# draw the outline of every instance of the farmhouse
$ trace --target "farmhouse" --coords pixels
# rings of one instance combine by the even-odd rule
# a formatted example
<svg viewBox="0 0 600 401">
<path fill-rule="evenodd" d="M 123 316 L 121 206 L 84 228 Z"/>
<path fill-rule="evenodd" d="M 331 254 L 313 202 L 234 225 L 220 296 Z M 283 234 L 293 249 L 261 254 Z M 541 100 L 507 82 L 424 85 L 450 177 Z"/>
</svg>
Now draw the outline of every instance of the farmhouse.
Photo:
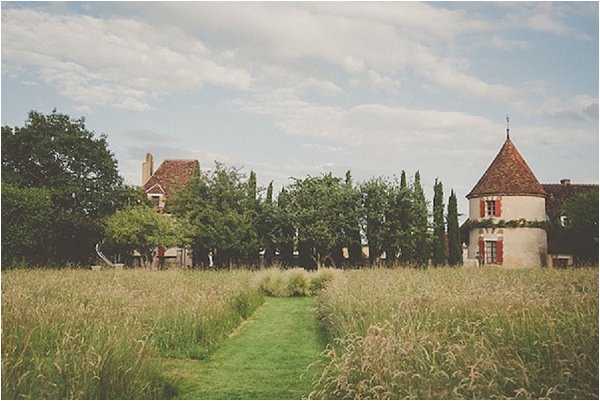
<svg viewBox="0 0 600 401">
<path fill-rule="evenodd" d="M 165 213 L 165 207 L 169 198 L 178 190 L 184 187 L 194 175 L 198 175 L 200 171 L 198 160 L 186 160 L 182 159 L 174 160 L 164 160 L 156 171 L 153 170 L 153 154 L 147 153 L 142 164 L 142 185 L 144 192 L 159 213 Z M 158 256 L 164 260 L 167 264 L 176 264 L 180 266 L 191 266 L 192 261 L 189 250 L 182 248 L 174 247 L 165 250 L 159 249 Z"/>
<path fill-rule="evenodd" d="M 142 164 L 142 184 L 144 191 L 148 198 L 159 211 L 164 211 L 167 199 L 175 193 L 179 189 L 183 188 L 193 176 L 199 174 L 200 170 L 198 161 L 181 159 L 163 161 L 157 170 L 153 172 L 153 154 L 147 153 L 145 159 Z"/>
<path fill-rule="evenodd" d="M 505 141 L 499 152 L 481 178 L 467 196 L 469 200 L 469 218 L 466 224 L 468 233 L 465 239 L 468 244 L 467 257 L 481 265 L 532 266 L 567 266 L 573 264 L 573 256 L 566 253 L 564 245 L 559 237 L 548 239 L 547 229 L 549 222 L 558 220 L 564 222 L 564 218 L 561 214 L 564 201 L 575 194 L 585 190 L 598 190 L 598 185 L 572 185 L 568 179 L 561 180 L 560 184 L 540 184 L 531 169 L 510 138 L 510 131 L 507 127 Z"/>
</svg>

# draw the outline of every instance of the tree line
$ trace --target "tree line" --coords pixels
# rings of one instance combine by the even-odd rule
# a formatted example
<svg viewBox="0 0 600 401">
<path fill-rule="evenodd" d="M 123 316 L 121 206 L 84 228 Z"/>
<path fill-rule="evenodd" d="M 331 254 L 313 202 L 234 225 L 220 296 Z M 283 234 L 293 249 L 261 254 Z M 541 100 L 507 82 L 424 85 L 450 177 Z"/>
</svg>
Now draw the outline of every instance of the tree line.
<svg viewBox="0 0 600 401">
<path fill-rule="evenodd" d="M 434 224 L 430 224 L 428 209 L 418 170 L 409 185 L 404 170 L 399 178 L 373 178 L 359 184 L 353 182 L 350 170 L 343 178 L 327 173 L 316 177 L 292 178 L 290 185 L 283 187 L 275 198 L 272 182 L 266 189 L 258 190 L 254 171 L 247 177 L 238 169 L 216 163 L 214 169 L 202 172 L 167 202 L 167 211 L 187 227 L 188 243 L 193 250 L 194 265 L 208 266 L 212 255 L 212 263 L 218 267 L 241 265 L 253 266 L 277 263 L 286 266 L 301 266 L 307 268 L 316 268 L 326 265 L 335 267 L 384 264 L 425 265 L 430 261 L 435 265 L 457 265 L 463 263 L 455 193 L 450 195 L 448 214 L 444 210 L 442 182 L 436 181 L 436 196 L 433 206 Z M 368 244 L 368 256 L 363 254 L 363 244 Z"/>
<path fill-rule="evenodd" d="M 154 259 L 157 248 L 176 246 L 192 248 L 194 266 L 252 266 L 277 264 L 310 268 L 326 265 L 338 267 L 381 264 L 394 265 L 458 265 L 462 263 L 461 233 L 459 227 L 456 195 L 452 190 L 446 204 L 442 182 L 436 179 L 431 210 L 425 196 L 418 170 L 409 180 L 403 170 L 398 178 L 376 177 L 357 184 L 348 171 L 344 177 L 335 177 L 330 173 L 293 179 L 275 194 L 272 183 L 259 189 L 254 171 L 247 176 L 241 170 L 218 163 L 211 171 L 203 171 L 167 201 L 167 214 L 156 213 L 141 189 L 125 185 L 118 173 L 116 158 L 109 149 L 106 136 L 96 134 L 86 128 L 84 119 L 72 119 L 67 115 L 54 112 L 47 115 L 31 111 L 23 127 L 2 126 L 2 266 L 44 266 L 87 265 L 98 262 L 94 247 L 99 243 L 123 262 L 130 264 L 136 251 L 144 264 Z M 567 251 L 583 255 L 597 255 L 597 192 L 588 196 L 576 197 L 566 203 L 565 213 L 571 223 L 565 227 L 553 223 L 551 232 L 575 239 Z M 363 253 L 363 245 L 368 245 L 368 252 Z"/>
</svg>

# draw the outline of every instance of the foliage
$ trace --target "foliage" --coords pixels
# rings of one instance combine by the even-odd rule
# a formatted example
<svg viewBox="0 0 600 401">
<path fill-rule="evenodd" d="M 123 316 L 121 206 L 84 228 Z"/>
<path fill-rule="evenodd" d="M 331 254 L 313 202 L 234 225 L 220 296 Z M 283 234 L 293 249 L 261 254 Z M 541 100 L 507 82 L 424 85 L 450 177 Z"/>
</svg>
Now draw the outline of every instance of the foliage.
<svg viewBox="0 0 600 401">
<path fill-rule="evenodd" d="M 415 244 L 414 249 L 414 253 L 410 258 L 416 265 L 423 266 L 427 266 L 431 253 L 431 249 L 428 222 L 427 202 L 422 188 L 419 170 L 415 174 L 413 185 L 413 209 L 414 227 L 413 232 Z"/>
<path fill-rule="evenodd" d="M 277 199 L 277 204 L 273 212 L 273 244 L 275 248 L 279 250 L 279 259 L 282 266 L 287 267 L 292 266 L 294 263 L 293 257 L 295 238 L 295 234 L 294 217 L 291 211 L 289 195 L 284 187 L 282 188 Z"/>
<path fill-rule="evenodd" d="M 335 261 L 334 252 L 339 250 L 339 246 L 345 234 L 345 220 L 342 208 L 343 190 L 343 185 L 340 179 L 328 173 L 319 177 L 308 177 L 304 179 L 295 179 L 294 183 L 289 187 L 290 202 L 289 206 L 294 219 L 294 224 L 297 229 L 297 239 L 301 254 L 305 259 L 304 263 L 314 262 L 314 266 L 319 267 L 326 261 Z"/>
<path fill-rule="evenodd" d="M 132 270 L 112 270 L 96 272 L 76 270 L 16 270 L 3 273 L 2 290 L 2 398 L 75 399 L 139 399 L 172 397 L 172 387 L 164 380 L 161 356 L 202 358 L 228 335 L 246 317 L 263 302 L 263 297 L 252 284 L 251 272 L 206 272 L 164 271 L 152 273 Z"/>
<path fill-rule="evenodd" d="M 592 263 L 597 264 L 598 260 L 598 216 L 599 212 L 598 205 L 598 191 L 586 191 L 575 195 L 566 201 L 564 205 L 564 214 L 567 220 L 566 234 L 569 239 L 570 248 L 579 263 Z"/>
<path fill-rule="evenodd" d="M 39 265 L 50 259 L 55 251 L 51 243 L 52 227 L 54 220 L 53 205 L 50 191 L 44 188 L 24 188 L 12 184 L 4 183 L 2 187 L 2 267 L 13 265 Z"/>
<path fill-rule="evenodd" d="M 189 235 L 185 228 L 175 217 L 157 213 L 154 209 L 147 206 L 136 206 L 118 211 L 106 220 L 106 233 L 108 241 L 125 255 L 130 255 L 135 250 L 139 252 L 145 265 L 152 260 L 154 250 L 160 246 L 167 248 L 174 246 L 185 246 L 190 242 Z"/>
<path fill-rule="evenodd" d="M 27 258 L 26 263 L 86 263 L 94 256 L 94 245 L 102 236 L 101 219 L 122 206 L 119 202 L 123 200 L 119 195 L 122 188 L 122 180 L 117 171 L 117 162 L 109 150 L 106 135 L 97 136 L 85 127 L 84 119 L 74 120 L 66 115 L 54 112 L 48 115 L 32 111 L 23 127 L 2 127 L 2 167 L 3 183 L 25 188 L 41 188 L 45 191 L 49 191 L 52 204 L 52 224 L 41 227 L 42 231 L 50 227 L 45 244 L 47 250 L 34 254 L 7 255 L 2 261 Z M 8 220 L 2 226 L 8 230 L 20 230 L 27 237 L 35 236 L 35 233 L 25 233 L 26 226 L 20 229 L 8 225 L 13 223 Z"/>
<path fill-rule="evenodd" d="M 433 217 L 433 239 L 432 243 L 433 247 L 432 260 L 433 265 L 436 266 L 445 265 L 447 262 L 447 256 L 444 214 L 443 193 L 443 189 L 442 182 L 436 179 L 434 186 Z"/>
<path fill-rule="evenodd" d="M 369 261 L 370 265 L 374 265 L 381 255 L 384 249 L 385 233 L 385 214 L 388 207 L 387 184 L 382 178 L 373 178 L 361 184 L 360 189 L 362 198 L 363 216 L 363 224 L 364 230 L 369 247 Z"/>
<path fill-rule="evenodd" d="M 462 244 L 460 236 L 460 230 L 458 220 L 457 199 L 453 189 L 448 201 L 447 228 L 448 226 L 448 262 L 451 266 L 462 265 L 463 262 L 462 257 Z"/>
<path fill-rule="evenodd" d="M 256 200 L 252 201 L 255 192 L 254 185 L 244 181 L 244 176 L 236 169 L 227 167 L 217 162 L 213 171 L 209 172 L 203 172 L 198 176 L 193 178 L 185 188 L 177 192 L 171 200 L 170 211 L 176 215 L 191 228 L 192 248 L 196 257 L 195 264 L 208 265 L 208 252 L 212 252 L 215 265 L 219 267 L 230 266 L 234 264 L 255 264 L 260 245 L 256 226 L 257 212 Z"/>
<path fill-rule="evenodd" d="M 318 315 L 333 344 L 324 353 L 325 365 L 311 398 L 340 399 L 496 399 L 517 398 L 598 399 L 598 269 L 586 269 L 566 271 L 550 269 L 499 270 L 458 268 L 419 270 L 414 269 L 353 271 L 338 274 L 318 298 Z"/>
<path fill-rule="evenodd" d="M 308 272 L 302 269 L 298 269 L 282 270 L 273 268 L 264 270 L 258 273 L 256 279 L 258 288 L 266 295 L 277 297 L 282 297 L 305 296 L 315 295 L 325 288 L 334 277 L 335 271 L 331 269 L 322 269 L 317 272 Z"/>
</svg>

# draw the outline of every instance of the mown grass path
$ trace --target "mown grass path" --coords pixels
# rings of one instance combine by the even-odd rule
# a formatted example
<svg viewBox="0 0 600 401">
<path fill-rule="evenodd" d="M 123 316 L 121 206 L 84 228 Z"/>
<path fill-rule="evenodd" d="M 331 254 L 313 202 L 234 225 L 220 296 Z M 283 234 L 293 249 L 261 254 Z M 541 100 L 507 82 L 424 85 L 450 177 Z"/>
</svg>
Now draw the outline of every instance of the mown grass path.
<svg viewBox="0 0 600 401">
<path fill-rule="evenodd" d="M 246 323 L 205 361 L 179 360 L 169 362 L 170 374 L 175 380 L 179 398 L 186 399 L 299 399 L 307 396 L 311 389 L 311 383 L 314 373 L 306 368 L 318 359 L 323 346 L 313 308 L 314 300 L 310 298 L 267 298 L 265 302 Z"/>
</svg>

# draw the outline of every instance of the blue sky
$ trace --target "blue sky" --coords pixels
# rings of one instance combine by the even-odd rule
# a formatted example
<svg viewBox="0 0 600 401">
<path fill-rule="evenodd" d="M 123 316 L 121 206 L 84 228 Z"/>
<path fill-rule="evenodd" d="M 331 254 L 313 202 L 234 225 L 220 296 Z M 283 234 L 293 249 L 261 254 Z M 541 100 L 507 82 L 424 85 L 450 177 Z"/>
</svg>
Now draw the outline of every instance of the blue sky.
<svg viewBox="0 0 600 401">
<path fill-rule="evenodd" d="M 504 141 L 506 113 L 511 117 L 511 137 L 543 184 L 570 177 L 575 183 L 598 183 L 598 3 L 175 3 L 2 3 L 2 125 L 22 125 L 30 109 L 49 113 L 53 108 L 75 117 L 85 116 L 89 128 L 106 134 L 127 183 L 139 184 L 141 162 L 146 152 L 153 152 L 156 162 L 169 158 L 198 158 L 202 168 L 211 168 L 214 160 L 256 171 L 261 186 L 273 180 L 278 188 L 291 178 L 331 171 L 341 177 L 348 168 L 357 180 L 420 170 L 430 200 L 435 177 L 442 180 L 447 195 L 452 187 L 459 194 L 461 213 L 467 213 L 465 196 L 483 173 Z"/>
</svg>

